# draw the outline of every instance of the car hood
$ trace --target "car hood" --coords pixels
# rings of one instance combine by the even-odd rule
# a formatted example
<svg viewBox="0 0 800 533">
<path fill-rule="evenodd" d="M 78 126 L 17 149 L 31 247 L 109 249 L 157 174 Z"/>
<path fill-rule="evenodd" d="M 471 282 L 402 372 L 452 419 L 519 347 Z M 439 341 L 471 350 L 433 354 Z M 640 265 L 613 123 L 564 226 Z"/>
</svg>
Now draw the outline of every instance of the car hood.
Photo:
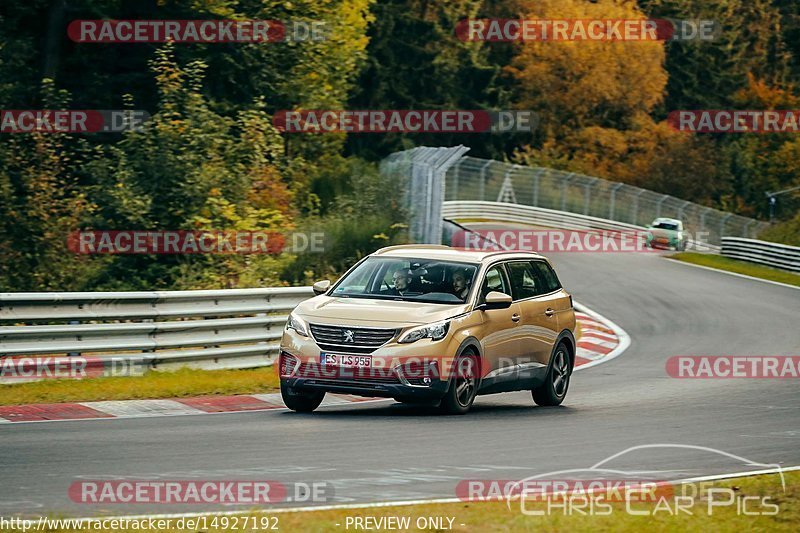
<svg viewBox="0 0 800 533">
<path fill-rule="evenodd" d="M 307 319 L 324 323 L 358 326 L 372 326 L 391 325 L 395 327 L 400 324 L 411 325 L 426 324 L 444 320 L 465 312 L 470 308 L 469 304 L 436 304 L 421 302 L 411 302 L 392 300 L 332 297 L 321 295 L 305 301 L 298 305 L 295 312 Z"/>
</svg>

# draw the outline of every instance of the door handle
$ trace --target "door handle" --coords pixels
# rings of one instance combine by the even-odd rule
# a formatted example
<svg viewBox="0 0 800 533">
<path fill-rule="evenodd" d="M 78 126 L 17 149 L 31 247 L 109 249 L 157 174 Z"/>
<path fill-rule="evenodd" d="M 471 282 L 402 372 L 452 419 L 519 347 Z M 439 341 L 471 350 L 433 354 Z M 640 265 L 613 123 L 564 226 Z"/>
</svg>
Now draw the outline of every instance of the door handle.
<svg viewBox="0 0 800 533">
<path fill-rule="evenodd" d="M 518 322 L 520 319 L 520 315 L 516 313 L 514 313 L 511 318 L 512 321 L 514 322 Z"/>
<path fill-rule="evenodd" d="M 545 315 L 549 317 L 554 315 L 555 311 L 552 308 L 548 308 L 544 313 Z"/>
</svg>

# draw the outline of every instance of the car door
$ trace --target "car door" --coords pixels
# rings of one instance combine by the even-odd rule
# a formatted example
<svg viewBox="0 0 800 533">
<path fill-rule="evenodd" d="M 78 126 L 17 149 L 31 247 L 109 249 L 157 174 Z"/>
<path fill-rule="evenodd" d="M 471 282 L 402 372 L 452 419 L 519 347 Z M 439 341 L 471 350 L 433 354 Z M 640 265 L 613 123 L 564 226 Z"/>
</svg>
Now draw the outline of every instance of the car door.
<svg viewBox="0 0 800 533">
<path fill-rule="evenodd" d="M 552 303 L 543 295 L 546 291 L 546 287 L 536 272 L 531 260 L 512 260 L 507 263 L 506 267 L 509 275 L 513 299 L 520 307 L 520 320 L 519 324 L 520 342 L 519 353 L 517 359 L 522 371 L 544 367 L 549 359 L 554 340 L 553 333 L 557 328 L 557 320 L 555 313 L 547 314 Z"/>
<path fill-rule="evenodd" d="M 547 340 L 546 357 L 541 360 L 547 363 L 556 340 L 562 329 L 574 329 L 575 325 L 571 299 L 568 293 L 562 289 L 561 285 L 552 267 L 545 260 L 532 260 L 531 264 L 537 277 L 537 310 L 542 312 L 537 315 L 543 336 Z"/>
<path fill-rule="evenodd" d="M 509 308 L 488 310 L 481 311 L 483 321 L 480 339 L 482 345 L 486 367 L 482 371 L 485 379 L 500 380 L 505 376 L 515 371 L 516 359 L 520 343 L 518 328 L 520 317 L 519 304 L 513 303 Z M 511 291 L 505 270 L 501 264 L 496 264 L 487 269 L 481 282 L 478 304 L 482 304 L 489 292 L 496 291 L 511 295 Z"/>
</svg>

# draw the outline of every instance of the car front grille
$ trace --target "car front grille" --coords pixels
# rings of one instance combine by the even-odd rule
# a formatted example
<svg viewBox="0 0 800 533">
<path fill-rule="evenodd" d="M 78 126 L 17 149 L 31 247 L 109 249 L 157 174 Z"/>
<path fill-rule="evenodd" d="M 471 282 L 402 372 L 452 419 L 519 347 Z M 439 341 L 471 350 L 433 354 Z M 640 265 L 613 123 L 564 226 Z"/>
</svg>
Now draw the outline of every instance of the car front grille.
<svg viewBox="0 0 800 533">
<path fill-rule="evenodd" d="M 363 354 L 368 354 L 373 352 L 379 347 L 385 344 L 397 334 L 397 329 L 369 328 L 310 324 L 311 333 L 315 341 L 324 351 Z"/>
</svg>

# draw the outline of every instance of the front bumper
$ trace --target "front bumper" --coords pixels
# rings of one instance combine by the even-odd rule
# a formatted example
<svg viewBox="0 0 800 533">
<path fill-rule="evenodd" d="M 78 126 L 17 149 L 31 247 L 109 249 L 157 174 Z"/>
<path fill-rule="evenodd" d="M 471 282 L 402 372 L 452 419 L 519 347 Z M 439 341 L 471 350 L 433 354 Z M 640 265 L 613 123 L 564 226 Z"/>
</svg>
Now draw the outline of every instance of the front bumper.
<svg viewBox="0 0 800 533">
<path fill-rule="evenodd" d="M 308 378 L 281 378 L 281 384 L 302 390 L 312 390 L 355 395 L 369 397 L 381 397 L 410 399 L 422 401 L 433 401 L 440 400 L 447 391 L 448 381 L 436 380 L 428 386 L 411 386 L 402 384 L 373 382 L 365 380 L 359 380 Z"/>
</svg>

